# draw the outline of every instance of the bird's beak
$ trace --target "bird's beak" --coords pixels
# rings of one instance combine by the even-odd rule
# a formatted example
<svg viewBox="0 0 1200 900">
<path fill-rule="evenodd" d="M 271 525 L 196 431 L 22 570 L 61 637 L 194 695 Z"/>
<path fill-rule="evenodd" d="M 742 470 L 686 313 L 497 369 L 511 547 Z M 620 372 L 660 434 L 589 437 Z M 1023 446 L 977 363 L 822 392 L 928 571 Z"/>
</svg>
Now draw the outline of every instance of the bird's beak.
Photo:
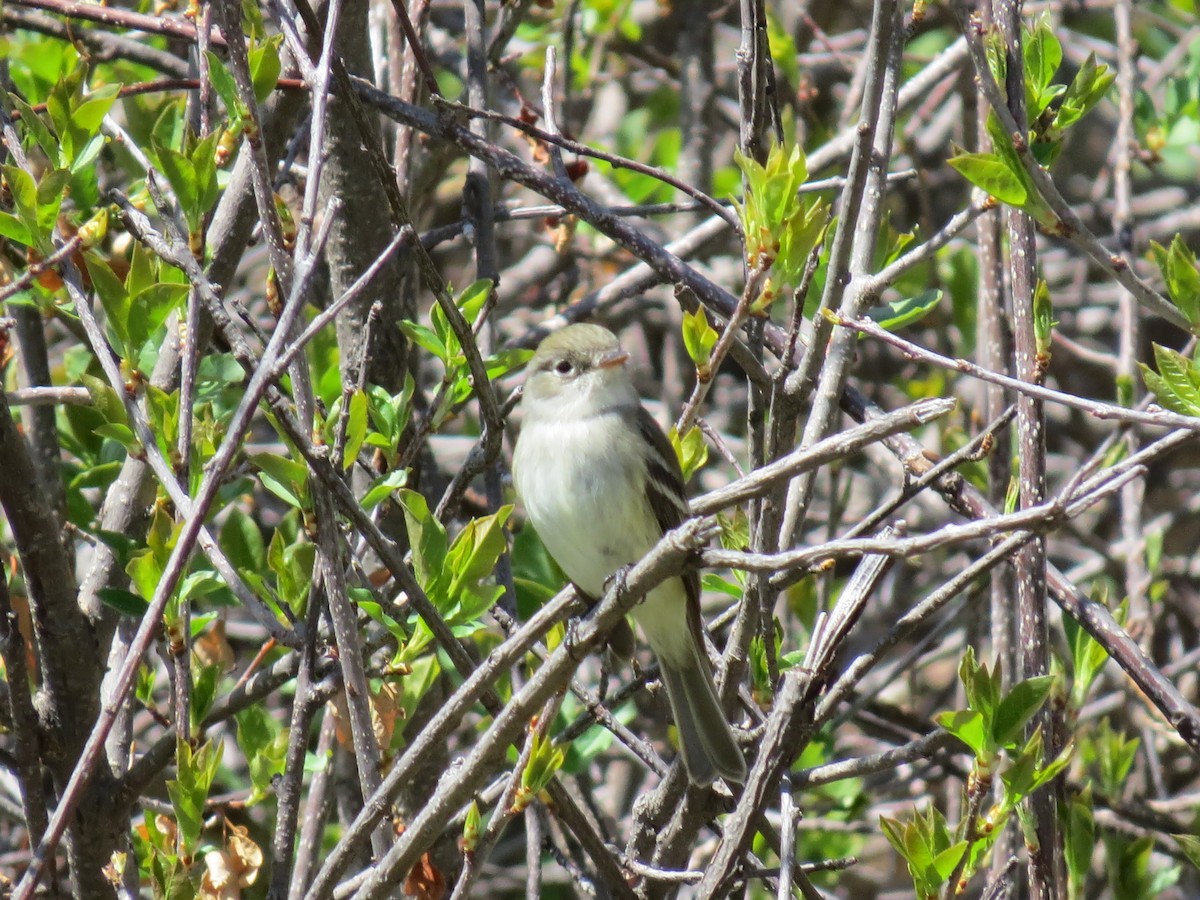
<svg viewBox="0 0 1200 900">
<path fill-rule="evenodd" d="M 604 369 L 608 369 L 623 365 L 629 360 L 630 354 L 624 350 L 618 349 L 607 353 L 601 357 L 597 364 L 598 368 Z"/>
</svg>

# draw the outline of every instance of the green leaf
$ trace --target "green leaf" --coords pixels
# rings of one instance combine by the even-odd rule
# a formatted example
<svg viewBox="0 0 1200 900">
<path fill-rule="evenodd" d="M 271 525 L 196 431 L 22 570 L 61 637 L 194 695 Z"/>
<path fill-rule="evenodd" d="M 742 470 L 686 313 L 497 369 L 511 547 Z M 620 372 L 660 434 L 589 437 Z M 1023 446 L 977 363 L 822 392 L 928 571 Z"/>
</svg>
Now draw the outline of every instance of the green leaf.
<svg viewBox="0 0 1200 900">
<path fill-rule="evenodd" d="M 962 710 L 951 712 L 944 712 L 935 716 L 935 721 L 948 732 L 968 746 L 979 760 L 984 761 L 988 760 L 994 751 L 984 716 L 976 710 Z"/>
<path fill-rule="evenodd" d="M 246 116 L 246 109 L 238 95 L 235 81 L 220 57 L 209 49 L 206 53 L 211 83 L 213 88 L 224 105 L 227 113 L 230 118 L 230 124 L 235 125 L 243 120 Z"/>
<path fill-rule="evenodd" d="M 251 706 L 236 714 L 238 745 L 246 759 L 253 789 L 248 803 L 253 804 L 272 796 L 275 778 L 285 771 L 287 743 L 287 735 L 271 718 L 262 706 Z"/>
<path fill-rule="evenodd" d="M 149 608 L 149 603 L 142 597 L 129 591 L 120 588 L 106 587 L 98 590 L 97 595 L 105 605 L 123 615 L 140 620 Z"/>
<path fill-rule="evenodd" d="M 1003 747 L 1008 746 L 1015 741 L 1026 724 L 1042 706 L 1048 697 L 1054 682 L 1054 676 L 1046 675 L 1025 679 L 1013 687 L 1003 699 L 997 708 L 992 728 L 992 737 L 996 744 Z"/>
<path fill-rule="evenodd" d="M 29 224 L 37 223 L 37 207 L 38 193 L 37 186 L 32 177 L 25 170 L 16 166 L 6 165 L 0 168 L 3 173 L 14 206 L 22 220 Z"/>
<path fill-rule="evenodd" d="M 1072 675 L 1071 704 L 1073 709 L 1080 710 L 1086 700 L 1090 687 L 1108 659 L 1108 654 L 1102 645 L 1098 642 L 1071 617 L 1063 617 L 1064 632 L 1071 650 Z M 1117 618 L 1119 623 L 1122 617 L 1118 614 Z"/>
<path fill-rule="evenodd" d="M 1166 265 L 1164 273 L 1171 299 L 1181 310 L 1192 325 L 1200 324 L 1200 271 L 1197 270 L 1195 257 L 1177 233 L 1167 254 Z"/>
<path fill-rule="evenodd" d="M 1089 874 L 1095 845 L 1095 829 L 1092 798 L 1092 787 L 1089 783 L 1082 791 L 1069 799 L 1064 818 L 1064 856 L 1069 882 L 1069 898 L 1080 898 Z"/>
<path fill-rule="evenodd" d="M 305 465 L 277 455 L 264 453 L 250 455 L 250 461 L 260 469 L 260 479 L 265 487 L 282 500 L 298 509 L 306 509 L 308 505 L 308 471 Z"/>
<path fill-rule="evenodd" d="M 746 189 L 742 202 L 734 201 L 745 236 L 745 263 L 752 270 L 765 270 L 769 272 L 763 291 L 752 310 L 756 314 L 763 312 L 787 287 L 797 285 L 803 273 L 809 255 L 820 242 L 828 217 L 828 205 L 819 198 L 801 196 L 798 192 L 808 177 L 806 158 L 799 145 L 774 145 L 769 148 L 765 167 L 735 150 L 734 160 L 743 173 Z"/>
<path fill-rule="evenodd" d="M 487 357 L 483 360 L 485 371 L 490 379 L 500 378 L 524 366 L 532 357 L 534 351 L 523 348 L 501 349 L 498 353 Z"/>
<path fill-rule="evenodd" d="M 467 321 L 472 327 L 476 326 L 489 298 L 493 292 L 494 282 L 490 279 L 479 279 L 471 284 L 462 291 L 455 300 Z"/>
<path fill-rule="evenodd" d="M 366 393 L 361 389 L 357 389 L 351 396 L 347 415 L 346 436 L 343 463 L 343 470 L 349 470 L 356 461 L 366 435 L 368 413 L 368 399 Z"/>
<path fill-rule="evenodd" d="M 914 297 L 903 299 L 872 307 L 866 311 L 866 315 L 887 330 L 892 331 L 919 321 L 935 309 L 942 299 L 943 293 L 938 289 L 930 289 Z"/>
<path fill-rule="evenodd" d="M 710 325 L 703 308 L 698 308 L 693 312 L 683 312 L 682 332 L 684 344 L 690 358 L 698 370 L 706 371 L 711 353 L 719 338 L 717 331 Z"/>
<path fill-rule="evenodd" d="M 126 425 L 117 423 L 106 423 L 94 428 L 94 433 L 100 437 L 112 439 L 132 453 L 141 450 L 141 445 L 131 429 Z"/>
<path fill-rule="evenodd" d="M 410 340 L 430 353 L 445 365 L 449 359 L 450 355 L 444 342 L 429 328 L 418 323 L 407 321 L 402 321 L 398 324 L 402 331 Z"/>
<path fill-rule="evenodd" d="M 152 384 L 147 384 L 146 389 L 147 410 L 151 429 L 163 454 L 169 458 L 174 451 L 178 443 L 179 427 L 178 390 L 169 394 Z"/>
<path fill-rule="evenodd" d="M 1028 111 L 1030 117 L 1034 118 L 1040 114 L 1048 99 L 1045 95 L 1062 61 L 1062 47 L 1046 20 L 1043 16 L 1034 28 L 1027 32 L 1023 47 L 1023 53 L 1028 92 L 1031 96 Z"/>
<path fill-rule="evenodd" d="M 198 231 L 204 216 L 214 204 L 217 196 L 215 149 L 221 133 L 215 132 L 181 153 L 171 146 L 155 141 L 153 145 L 161 168 L 171 186 L 192 232 Z M 190 144 L 191 138 L 185 141 L 185 146 Z"/>
<path fill-rule="evenodd" d="M 261 104 L 265 102 L 274 90 L 281 72 L 281 62 L 278 50 L 282 37 L 275 36 L 251 48 L 249 52 L 249 66 L 257 102 Z"/>
<path fill-rule="evenodd" d="M 1122 732 L 1114 730 L 1107 717 L 1102 719 L 1089 744 L 1085 746 L 1085 757 L 1091 757 L 1095 764 L 1100 784 L 1104 793 L 1111 796 L 1120 796 L 1126 779 L 1135 760 L 1141 741 L 1135 737 L 1126 737 Z"/>
<path fill-rule="evenodd" d="M 67 169 L 55 169 L 43 175 L 38 185 L 36 197 L 37 209 L 37 221 L 44 234 L 50 234 L 56 226 L 65 190 L 72 176 Z"/>
<path fill-rule="evenodd" d="M 934 858 L 932 864 L 942 883 L 949 878 L 968 849 L 967 841 L 960 841 L 937 854 Z"/>
<path fill-rule="evenodd" d="M 686 434 L 680 438 L 673 425 L 668 434 L 669 439 L 675 451 L 681 467 L 685 484 L 704 465 L 708 457 L 708 447 L 702 431 L 698 426 L 692 426 Z"/>
<path fill-rule="evenodd" d="M 85 137 L 85 142 L 99 132 L 103 121 L 119 95 L 120 85 L 113 84 L 99 87 L 71 111 L 71 123 L 78 137 Z"/>
<path fill-rule="evenodd" d="M 408 475 L 408 469 L 396 469 L 375 480 L 362 498 L 361 504 L 364 509 L 369 511 L 378 505 L 407 483 Z"/>
<path fill-rule="evenodd" d="M 1115 80 L 1115 73 L 1110 73 L 1107 66 L 1096 64 L 1095 53 L 1090 53 L 1063 95 L 1055 123 L 1056 128 L 1064 130 L 1070 127 L 1102 100 Z"/>
<path fill-rule="evenodd" d="M 167 145 L 160 145 L 156 143 L 154 147 L 161 169 L 177 199 L 182 210 L 190 222 L 191 212 L 197 207 L 201 190 L 194 164 L 188 156 Z"/>
<path fill-rule="evenodd" d="M 276 574 L 279 595 L 282 601 L 287 604 L 294 613 L 302 614 L 306 606 L 308 596 L 311 586 L 313 569 L 316 556 L 316 546 L 299 536 L 290 541 L 276 540 L 280 535 L 277 531 L 268 551 L 272 571 Z"/>
<path fill-rule="evenodd" d="M 1172 835 L 1181 850 L 1195 868 L 1200 869 L 1200 837 L 1193 835 L 1180 833 Z"/>
<path fill-rule="evenodd" d="M 414 572 L 423 588 L 431 594 L 431 600 L 438 602 L 432 595 L 434 586 L 443 575 L 448 548 L 447 536 L 443 526 L 433 516 L 424 497 L 415 491 L 405 489 L 400 491 L 399 499 L 404 511 L 413 557 Z M 440 599 L 445 603 L 449 599 L 443 594 Z"/>
<path fill-rule="evenodd" d="M 1154 344 L 1153 349 L 1158 370 L 1157 374 L 1144 365 L 1140 364 L 1147 388 L 1156 394 L 1159 402 L 1163 407 L 1184 415 L 1200 415 L 1200 377 L 1191 361 L 1174 350 Z"/>
<path fill-rule="evenodd" d="M 25 228 L 27 234 L 17 236 L 29 238 L 22 242 L 35 247 L 45 256 L 52 251 L 50 236 L 51 230 L 56 220 L 61 200 L 61 185 L 57 196 L 43 202 L 45 196 L 28 173 L 16 166 L 1 166 L 1 170 L 8 185 L 14 211 L 18 220 Z"/>
<path fill-rule="evenodd" d="M 1048 361 L 1051 353 L 1052 332 L 1055 324 L 1053 320 L 1053 307 L 1047 283 L 1044 279 L 1039 279 L 1036 286 L 1033 299 L 1033 320 L 1035 336 L 1035 351 L 1038 359 Z"/>
<path fill-rule="evenodd" d="M 949 158 L 948 164 L 974 185 L 998 200 L 1009 205 L 1021 208 L 1026 204 L 1030 194 L 1026 188 L 1023 169 L 1019 172 L 1015 171 L 1009 162 L 992 153 L 968 153 Z"/>
<path fill-rule="evenodd" d="M 131 296 L 135 296 L 158 281 L 159 260 L 152 253 L 139 242 L 135 242 L 130 261 L 130 266 L 124 284 L 126 290 Z"/>
<path fill-rule="evenodd" d="M 216 148 L 222 134 L 218 129 L 196 145 L 191 154 L 191 160 L 196 175 L 198 192 L 196 206 L 193 211 L 195 222 L 192 230 L 198 230 L 203 218 L 215 205 L 218 195 Z"/>
<path fill-rule="evenodd" d="M 107 422 L 128 425 L 127 411 L 121 399 L 113 388 L 106 382 L 94 376 L 87 374 L 83 374 L 80 379 L 83 386 L 87 389 L 92 406 L 102 415 Z"/>
<path fill-rule="evenodd" d="M 532 797 L 545 788 L 557 771 L 561 769 L 566 757 L 565 748 L 554 746 L 551 738 L 534 733 L 531 738 L 532 748 L 528 763 L 522 772 L 521 781 L 521 789 L 514 805 L 527 804 Z"/>
<path fill-rule="evenodd" d="M 194 751 L 186 741 L 180 741 L 176 747 L 177 779 L 167 781 L 167 788 L 173 807 L 179 831 L 181 845 L 186 855 L 192 855 L 197 848 L 204 821 L 204 806 L 222 756 L 223 744 L 206 742 Z"/>
<path fill-rule="evenodd" d="M 1000 700 L 1001 669 L 998 662 L 991 673 L 985 664 L 977 664 L 972 646 L 968 647 L 960 664 L 959 677 L 963 685 L 969 708 L 980 712 L 988 723 L 989 730 L 995 715 L 995 710 Z"/>
<path fill-rule="evenodd" d="M 445 568 L 450 575 L 449 598 L 459 608 L 448 614 L 453 624 L 475 619 L 495 601 L 502 592 L 501 588 L 479 590 L 482 581 L 492 575 L 499 557 L 507 548 L 505 525 L 512 512 L 513 506 L 504 506 L 494 514 L 471 520 L 455 539 L 446 556 Z"/>
<path fill-rule="evenodd" d="M 33 237 L 29 229 L 21 220 L 9 213 L 0 211 L 0 235 L 16 243 L 29 247 L 36 246 Z"/>
<path fill-rule="evenodd" d="M 20 112 L 20 126 L 32 134 L 36 142 L 48 159 L 55 160 L 60 159 L 60 144 L 49 128 L 44 117 L 33 109 L 34 108 L 21 97 L 10 93 L 9 97 Z"/>
<path fill-rule="evenodd" d="M 201 726 L 211 710 L 214 703 L 222 674 L 222 666 L 215 664 L 197 666 L 193 672 L 192 701 L 190 709 L 190 721 L 192 734 L 199 734 Z"/>
<path fill-rule="evenodd" d="M 88 252 L 85 256 L 85 263 L 95 291 L 105 311 L 109 326 L 116 338 L 118 353 L 127 359 L 131 358 L 138 348 L 131 339 L 130 324 L 131 303 L 123 283 L 117 277 L 105 261 L 97 255 Z"/>
<path fill-rule="evenodd" d="M 190 573 L 181 580 L 178 592 L 180 600 L 191 600 L 212 595 L 225 588 L 224 582 L 213 572 L 202 570 Z M 192 617 L 190 626 L 194 635 L 206 625 L 206 618 L 212 618 L 206 614 Z"/>
</svg>

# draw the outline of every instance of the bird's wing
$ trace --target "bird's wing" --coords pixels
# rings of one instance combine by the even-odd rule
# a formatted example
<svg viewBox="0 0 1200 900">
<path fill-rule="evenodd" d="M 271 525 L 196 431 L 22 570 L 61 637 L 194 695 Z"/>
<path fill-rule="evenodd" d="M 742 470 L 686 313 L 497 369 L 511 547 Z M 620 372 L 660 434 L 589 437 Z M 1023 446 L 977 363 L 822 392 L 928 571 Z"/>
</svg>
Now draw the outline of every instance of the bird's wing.
<svg viewBox="0 0 1200 900">
<path fill-rule="evenodd" d="M 637 427 L 643 438 L 652 445 L 656 452 L 649 458 L 647 474 L 647 497 L 658 525 L 663 534 L 682 524 L 690 514 L 682 472 L 674 448 L 655 420 L 643 407 L 639 406 L 637 412 Z M 681 576 L 687 590 L 689 601 L 689 617 L 696 616 L 695 626 L 698 626 L 700 584 L 698 571 L 690 569 Z"/>
</svg>

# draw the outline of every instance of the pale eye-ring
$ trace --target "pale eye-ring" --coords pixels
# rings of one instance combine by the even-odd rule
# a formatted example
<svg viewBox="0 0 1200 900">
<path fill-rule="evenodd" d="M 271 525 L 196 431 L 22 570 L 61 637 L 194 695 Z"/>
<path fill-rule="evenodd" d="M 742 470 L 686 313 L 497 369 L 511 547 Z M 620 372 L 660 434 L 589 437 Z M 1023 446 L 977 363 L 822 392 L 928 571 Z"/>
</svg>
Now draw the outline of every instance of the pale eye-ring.
<svg viewBox="0 0 1200 900">
<path fill-rule="evenodd" d="M 572 364 L 564 359 L 557 362 L 554 367 L 555 372 L 561 375 L 569 374 L 572 370 Z"/>
</svg>

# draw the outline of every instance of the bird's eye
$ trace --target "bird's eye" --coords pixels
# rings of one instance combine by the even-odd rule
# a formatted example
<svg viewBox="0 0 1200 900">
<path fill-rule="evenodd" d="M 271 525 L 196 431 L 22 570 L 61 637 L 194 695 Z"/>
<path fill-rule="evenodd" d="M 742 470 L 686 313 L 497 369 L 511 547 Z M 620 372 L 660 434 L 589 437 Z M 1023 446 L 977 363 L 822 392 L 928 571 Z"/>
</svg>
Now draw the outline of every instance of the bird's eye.
<svg viewBox="0 0 1200 900">
<path fill-rule="evenodd" d="M 557 362 L 554 367 L 555 372 L 561 375 L 569 374 L 572 370 L 572 364 L 568 361 L 564 359 Z"/>
</svg>

